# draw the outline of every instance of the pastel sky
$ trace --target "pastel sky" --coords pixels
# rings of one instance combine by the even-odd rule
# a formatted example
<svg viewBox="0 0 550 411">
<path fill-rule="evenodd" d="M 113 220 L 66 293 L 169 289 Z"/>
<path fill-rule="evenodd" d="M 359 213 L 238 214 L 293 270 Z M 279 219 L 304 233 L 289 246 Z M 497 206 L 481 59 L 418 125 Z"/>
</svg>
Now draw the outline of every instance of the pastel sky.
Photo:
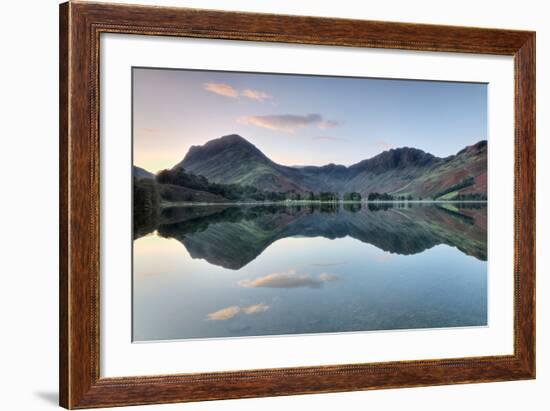
<svg viewBox="0 0 550 411">
<path fill-rule="evenodd" d="M 389 149 L 408 146 L 418 148 L 438 156 L 448 156 L 480 140 L 487 139 L 487 84 L 336 77 L 134 68 L 133 73 L 133 114 L 134 164 L 153 172 L 172 167 L 182 159 L 191 145 L 201 145 L 210 140 L 229 134 L 239 134 L 260 149 L 275 162 L 287 165 L 322 165 L 330 163 L 350 165 Z"/>
</svg>

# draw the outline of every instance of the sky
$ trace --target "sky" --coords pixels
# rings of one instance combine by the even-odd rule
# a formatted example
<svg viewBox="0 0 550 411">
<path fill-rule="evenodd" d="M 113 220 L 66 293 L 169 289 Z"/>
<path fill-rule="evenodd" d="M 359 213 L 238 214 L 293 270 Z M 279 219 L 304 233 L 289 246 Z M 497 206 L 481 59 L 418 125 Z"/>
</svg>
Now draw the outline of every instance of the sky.
<svg viewBox="0 0 550 411">
<path fill-rule="evenodd" d="M 134 164 L 153 172 L 172 167 L 183 159 L 189 148 L 229 134 L 238 134 L 249 141 L 275 162 L 286 165 L 322 165 L 333 163 L 348 166 L 392 148 L 415 147 L 441 157 L 454 154 L 466 146 L 487 138 L 487 84 L 467 83 L 275 74 L 133 68 L 133 146 Z"/>
</svg>

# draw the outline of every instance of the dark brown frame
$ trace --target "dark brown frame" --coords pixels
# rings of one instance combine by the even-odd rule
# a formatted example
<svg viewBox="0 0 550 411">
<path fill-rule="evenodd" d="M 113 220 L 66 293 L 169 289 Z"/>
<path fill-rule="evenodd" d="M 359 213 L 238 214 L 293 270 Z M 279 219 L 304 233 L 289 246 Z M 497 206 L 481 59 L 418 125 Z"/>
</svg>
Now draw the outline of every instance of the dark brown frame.
<svg viewBox="0 0 550 411">
<path fill-rule="evenodd" d="M 68 2 L 60 6 L 60 348 L 60 405 L 69 409 L 314 393 L 527 379 L 535 378 L 535 32 L 413 24 L 198 10 L 192 9 Z M 99 369 L 99 120 L 99 58 L 100 34 L 108 32 L 147 35 L 243 40 L 432 51 L 493 54 L 513 56 L 515 64 L 515 157 L 514 354 L 506 356 L 339 365 L 230 372 L 115 378 L 100 378 Z"/>
</svg>

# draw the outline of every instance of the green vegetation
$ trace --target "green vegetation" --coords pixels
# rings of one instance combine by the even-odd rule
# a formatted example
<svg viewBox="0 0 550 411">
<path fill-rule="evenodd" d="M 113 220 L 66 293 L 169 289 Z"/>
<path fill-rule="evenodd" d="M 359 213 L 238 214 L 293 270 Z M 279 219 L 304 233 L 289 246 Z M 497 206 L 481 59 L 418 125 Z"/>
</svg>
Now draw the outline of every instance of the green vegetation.
<svg viewBox="0 0 550 411">
<path fill-rule="evenodd" d="M 368 194 L 368 201 L 398 201 L 402 202 L 409 201 L 413 201 L 413 196 L 409 194 L 408 196 L 401 195 L 399 196 L 395 196 L 387 193 L 383 193 L 373 192 Z"/>
<path fill-rule="evenodd" d="M 155 180 L 161 184 L 169 184 L 214 194 L 233 201 L 246 199 L 250 199 L 258 201 L 262 201 L 266 200 L 266 193 L 251 186 L 245 186 L 234 184 L 223 184 L 211 183 L 204 176 L 187 173 L 182 167 L 170 170 L 166 169 L 159 172 Z M 277 198 L 277 193 L 273 193 L 272 197 Z"/>
<path fill-rule="evenodd" d="M 162 198 L 168 201 L 183 201 L 187 202 L 196 201 L 199 193 L 207 193 L 218 196 L 223 200 L 232 201 L 256 201 L 260 202 L 301 201 L 331 202 L 335 202 L 339 200 L 338 193 L 332 192 L 325 192 L 315 193 L 311 192 L 301 193 L 295 190 L 291 190 L 283 192 L 276 192 L 258 189 L 250 185 L 230 184 L 222 184 L 210 182 L 206 177 L 187 172 L 181 167 L 174 169 L 167 169 L 160 171 L 156 177 L 157 183 L 162 186 L 161 193 Z M 174 193 L 174 190 L 168 190 L 163 187 L 174 186 L 186 188 L 188 191 L 184 193 Z M 359 193 L 351 193 L 352 197 L 360 201 L 361 197 Z"/>
<path fill-rule="evenodd" d="M 364 200 L 360 192 L 354 191 L 346 192 L 341 196 L 338 192 L 324 191 L 317 193 L 310 191 L 298 191 L 294 189 L 280 192 L 264 190 L 248 185 L 213 183 L 203 176 L 188 172 L 182 166 L 174 169 L 166 169 L 159 172 L 154 179 L 134 177 L 134 202 L 136 218 L 142 218 L 149 219 L 153 217 L 153 211 L 160 207 L 165 207 L 179 203 L 205 203 L 253 202 L 320 203 L 338 203 L 341 199 L 345 203 L 360 203 Z M 486 195 L 479 193 L 458 194 L 458 190 L 473 184 L 473 177 L 468 177 L 431 197 L 430 199 L 444 201 L 448 200 L 457 201 L 486 201 Z M 372 202 L 398 202 L 406 204 L 416 199 L 410 194 L 397 195 L 384 192 L 372 192 L 364 199 Z"/>
<path fill-rule="evenodd" d="M 343 205 L 344 210 L 351 212 L 357 212 L 361 211 L 362 207 L 362 204 L 359 202 L 344 202 Z"/>
<path fill-rule="evenodd" d="M 456 195 L 453 199 L 455 201 L 487 201 L 487 196 L 483 194 L 477 193 L 467 193 L 465 194 L 460 194 Z"/>
<path fill-rule="evenodd" d="M 320 193 L 319 194 L 319 198 L 321 202 L 337 202 L 339 198 L 338 197 L 338 193 L 330 192 L 322 192 Z"/>
<path fill-rule="evenodd" d="M 445 196 L 445 195 L 459 190 L 466 187 L 472 186 L 474 183 L 474 177 L 469 176 L 469 177 L 464 178 L 463 180 L 456 184 L 450 186 L 444 190 L 437 193 L 433 196 L 436 199 Z"/>
<path fill-rule="evenodd" d="M 395 201 L 397 198 L 387 193 L 370 192 L 368 196 L 368 201 Z"/>
<path fill-rule="evenodd" d="M 160 211 L 160 204 L 161 198 L 158 186 L 152 179 L 139 179 L 135 177 L 133 179 L 133 213 L 134 235 L 137 238 L 142 235 L 142 232 L 149 232 L 151 228 L 156 226 L 158 223 Z"/>
<path fill-rule="evenodd" d="M 360 193 L 356 192 L 352 192 L 350 193 L 345 193 L 343 197 L 343 200 L 346 201 L 361 201 L 362 197 Z"/>
</svg>

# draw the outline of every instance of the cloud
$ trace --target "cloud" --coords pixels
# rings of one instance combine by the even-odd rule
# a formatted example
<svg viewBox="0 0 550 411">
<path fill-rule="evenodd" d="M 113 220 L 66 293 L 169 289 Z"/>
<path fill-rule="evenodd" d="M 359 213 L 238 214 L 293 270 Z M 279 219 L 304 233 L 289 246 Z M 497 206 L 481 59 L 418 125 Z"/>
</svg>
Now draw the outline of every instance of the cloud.
<svg viewBox="0 0 550 411">
<path fill-rule="evenodd" d="M 313 140 L 322 141 L 348 141 L 344 138 L 331 136 L 315 136 L 317 137 L 312 137 Z"/>
<path fill-rule="evenodd" d="M 274 273 L 251 280 L 242 280 L 238 282 L 238 286 L 249 288 L 298 288 L 302 287 L 317 288 L 321 288 L 325 282 L 337 280 L 337 276 L 327 273 L 323 273 L 316 277 L 311 276 L 308 274 L 299 274 L 294 270 L 292 269 L 285 273 Z"/>
<path fill-rule="evenodd" d="M 323 120 L 318 124 L 318 128 L 322 129 L 323 130 L 330 129 L 338 126 L 339 124 L 339 122 L 331 120 Z"/>
<path fill-rule="evenodd" d="M 250 99 L 262 102 L 263 101 L 267 99 L 271 99 L 272 97 L 271 95 L 265 92 L 256 90 L 246 89 L 241 92 L 241 95 Z"/>
<path fill-rule="evenodd" d="M 312 113 L 313 114 L 301 115 L 288 114 L 278 115 L 250 116 L 239 117 L 236 121 L 242 124 L 253 125 L 263 128 L 291 133 L 300 128 L 310 126 L 314 126 L 320 129 L 325 129 L 335 127 L 340 123 L 332 120 L 325 120 L 320 114 Z"/>
<path fill-rule="evenodd" d="M 234 98 L 239 98 L 239 92 L 231 86 L 227 84 L 221 83 L 204 83 L 204 89 L 208 91 L 225 97 Z"/>
<path fill-rule="evenodd" d="M 379 149 L 383 150 L 387 150 L 391 148 L 391 145 L 387 142 L 383 140 L 378 140 L 374 142 L 376 143 L 375 144 Z"/>
<path fill-rule="evenodd" d="M 265 100 L 273 98 L 271 95 L 263 91 L 258 90 L 246 89 L 240 91 L 228 84 L 222 83 L 218 83 L 210 82 L 203 84 L 204 89 L 215 94 L 230 98 L 239 99 L 237 98 L 243 97 L 254 100 L 259 102 L 263 102 Z"/>
<path fill-rule="evenodd" d="M 271 306 L 261 303 L 257 304 L 243 307 L 237 306 L 230 306 L 214 312 L 207 315 L 207 319 L 213 321 L 224 321 L 234 317 L 240 314 L 244 314 L 248 315 L 260 313 L 267 311 Z"/>
</svg>

